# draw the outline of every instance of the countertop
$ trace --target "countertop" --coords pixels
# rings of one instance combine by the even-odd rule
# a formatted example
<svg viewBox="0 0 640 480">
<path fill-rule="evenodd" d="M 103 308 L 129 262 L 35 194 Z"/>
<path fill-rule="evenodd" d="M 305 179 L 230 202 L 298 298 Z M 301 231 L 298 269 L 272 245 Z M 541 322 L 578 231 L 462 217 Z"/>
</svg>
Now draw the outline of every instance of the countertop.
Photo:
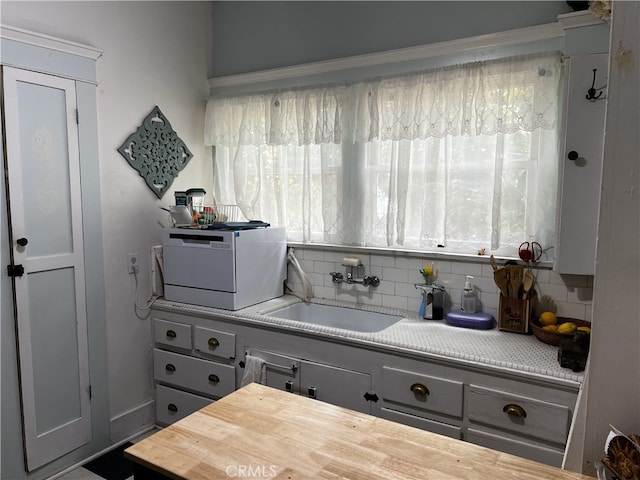
<svg viewBox="0 0 640 480">
<path fill-rule="evenodd" d="M 397 309 L 357 304 L 337 300 L 313 299 L 313 303 L 362 309 L 367 311 L 404 316 L 402 320 L 379 332 L 359 332 L 328 327 L 274 317 L 269 314 L 284 307 L 302 301 L 294 296 L 287 295 L 243 309 L 233 311 L 180 303 L 160 299 L 155 302 L 153 308 L 162 310 L 207 317 L 211 316 L 238 323 L 281 329 L 285 331 L 340 341 L 356 345 L 365 345 L 389 351 L 397 351 L 423 357 L 498 370 L 525 376 L 529 378 L 535 377 L 578 389 L 583 380 L 584 372 L 574 372 L 570 369 L 560 367 L 557 357 L 558 347 L 541 343 L 535 336 L 502 331 L 495 328 L 488 330 L 476 330 L 447 325 L 445 320 L 425 320 L 415 313 Z"/>
<path fill-rule="evenodd" d="M 409 479 L 540 480 L 594 480 L 586 476 L 386 420 L 253 383 L 232 393 L 126 449 L 123 455 L 143 467 L 171 479 L 184 480 L 234 478 L 257 478 L 308 479 L 327 478 L 372 479 Z M 136 471 L 136 477 L 144 478 L 145 471 Z"/>
</svg>

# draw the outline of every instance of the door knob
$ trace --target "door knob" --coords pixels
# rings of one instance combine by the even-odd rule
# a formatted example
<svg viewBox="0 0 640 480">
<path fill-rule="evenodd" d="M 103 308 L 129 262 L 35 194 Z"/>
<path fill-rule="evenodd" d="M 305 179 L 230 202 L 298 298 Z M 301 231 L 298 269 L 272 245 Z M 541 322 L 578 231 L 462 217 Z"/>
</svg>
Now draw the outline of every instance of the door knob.
<svg viewBox="0 0 640 480">
<path fill-rule="evenodd" d="M 28 243 L 28 239 L 23 237 L 21 238 L 19 238 L 16 242 L 18 245 L 23 247 L 27 245 Z"/>
<path fill-rule="evenodd" d="M 579 156 L 578 152 L 571 150 L 568 154 L 568 159 L 572 161 L 578 160 Z"/>
</svg>

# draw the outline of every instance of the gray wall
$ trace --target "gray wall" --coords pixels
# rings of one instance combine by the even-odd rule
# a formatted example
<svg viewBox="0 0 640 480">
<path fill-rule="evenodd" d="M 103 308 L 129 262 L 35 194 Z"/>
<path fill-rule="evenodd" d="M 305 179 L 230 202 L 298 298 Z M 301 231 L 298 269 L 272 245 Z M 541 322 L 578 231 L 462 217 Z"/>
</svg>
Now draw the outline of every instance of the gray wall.
<svg viewBox="0 0 640 480">
<path fill-rule="evenodd" d="M 212 57 L 209 67 L 209 77 L 217 77 L 244 73 L 421 45 L 487 34 L 555 22 L 559 14 L 571 12 L 571 8 L 563 1 L 320 1 L 214 1 L 212 9 Z"/>
</svg>

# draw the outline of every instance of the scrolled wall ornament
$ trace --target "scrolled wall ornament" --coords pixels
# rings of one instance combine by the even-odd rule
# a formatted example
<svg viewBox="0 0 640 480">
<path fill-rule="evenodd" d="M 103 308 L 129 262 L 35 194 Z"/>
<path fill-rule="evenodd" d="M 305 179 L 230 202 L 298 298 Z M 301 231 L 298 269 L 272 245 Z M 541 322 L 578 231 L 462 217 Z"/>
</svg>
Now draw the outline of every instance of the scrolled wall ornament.
<svg viewBox="0 0 640 480">
<path fill-rule="evenodd" d="M 156 196 L 160 199 L 169 188 L 181 170 L 183 170 L 193 156 L 184 142 L 172 128 L 170 122 L 156 105 L 143 121 L 142 125 L 126 139 L 124 143 L 117 150 L 141 176 Z"/>
</svg>

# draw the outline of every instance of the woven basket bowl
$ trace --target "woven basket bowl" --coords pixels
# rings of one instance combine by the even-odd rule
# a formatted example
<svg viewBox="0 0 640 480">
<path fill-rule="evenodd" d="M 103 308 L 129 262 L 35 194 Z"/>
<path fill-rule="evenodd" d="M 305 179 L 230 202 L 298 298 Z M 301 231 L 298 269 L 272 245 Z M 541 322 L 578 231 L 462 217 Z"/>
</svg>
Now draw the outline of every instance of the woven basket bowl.
<svg viewBox="0 0 640 480">
<path fill-rule="evenodd" d="M 544 343 L 556 346 L 558 346 L 563 338 L 569 338 L 574 334 L 560 334 L 543 330 L 538 318 L 530 323 L 533 333 L 537 339 Z M 557 317 L 557 325 L 568 322 L 574 322 L 578 327 L 583 326 L 591 327 L 591 323 L 587 321 L 566 317 Z"/>
</svg>

